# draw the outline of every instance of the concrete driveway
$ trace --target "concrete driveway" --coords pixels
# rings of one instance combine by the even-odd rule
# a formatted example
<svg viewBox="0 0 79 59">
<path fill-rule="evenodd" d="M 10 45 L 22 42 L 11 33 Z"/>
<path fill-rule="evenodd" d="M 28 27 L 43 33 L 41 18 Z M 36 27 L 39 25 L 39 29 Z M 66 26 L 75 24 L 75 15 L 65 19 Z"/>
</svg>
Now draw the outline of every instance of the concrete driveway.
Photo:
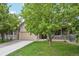
<svg viewBox="0 0 79 59">
<path fill-rule="evenodd" d="M 0 56 L 5 56 L 10 53 L 14 51 L 23 47 L 26 45 L 27 45 L 33 42 L 34 41 L 28 41 L 22 40 L 24 41 L 20 40 L 21 41 L 17 40 L 14 40 L 16 41 L 9 42 L 2 44 L 0 44 Z"/>
</svg>

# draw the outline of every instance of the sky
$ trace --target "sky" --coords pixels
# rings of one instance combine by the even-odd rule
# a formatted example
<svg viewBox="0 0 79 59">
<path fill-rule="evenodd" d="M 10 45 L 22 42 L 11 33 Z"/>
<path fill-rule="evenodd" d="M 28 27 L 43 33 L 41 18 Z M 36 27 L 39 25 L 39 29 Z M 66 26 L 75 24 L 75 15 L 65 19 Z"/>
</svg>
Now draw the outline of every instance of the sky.
<svg viewBox="0 0 79 59">
<path fill-rule="evenodd" d="M 21 3 L 8 3 L 8 6 L 12 5 L 11 6 L 9 10 L 10 14 L 11 13 L 19 14 L 21 12 L 23 4 Z"/>
</svg>

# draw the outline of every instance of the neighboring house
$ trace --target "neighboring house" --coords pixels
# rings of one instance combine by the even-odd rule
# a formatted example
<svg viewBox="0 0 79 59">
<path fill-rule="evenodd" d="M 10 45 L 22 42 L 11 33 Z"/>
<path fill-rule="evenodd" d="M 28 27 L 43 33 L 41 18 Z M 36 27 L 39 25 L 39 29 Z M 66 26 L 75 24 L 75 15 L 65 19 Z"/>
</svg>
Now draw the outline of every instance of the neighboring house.
<svg viewBox="0 0 79 59">
<path fill-rule="evenodd" d="M 22 22 L 19 27 L 19 33 L 18 31 L 19 37 L 18 35 L 19 39 L 20 40 L 36 40 L 37 38 L 37 36 L 26 31 L 25 26 L 25 22 Z"/>
</svg>

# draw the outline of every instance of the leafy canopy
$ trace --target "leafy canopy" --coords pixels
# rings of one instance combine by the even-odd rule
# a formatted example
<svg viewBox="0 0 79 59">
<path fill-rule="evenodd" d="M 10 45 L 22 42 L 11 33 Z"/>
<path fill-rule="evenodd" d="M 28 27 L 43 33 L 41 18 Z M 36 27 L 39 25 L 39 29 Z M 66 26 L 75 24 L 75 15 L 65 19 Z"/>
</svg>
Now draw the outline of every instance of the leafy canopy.
<svg viewBox="0 0 79 59">
<path fill-rule="evenodd" d="M 77 20 L 76 16 L 77 18 L 79 15 L 79 4 L 50 4 L 52 3 L 48 4 L 44 4 L 40 3 L 42 4 L 24 4 L 23 10 L 22 11 L 22 15 L 26 22 L 26 27 L 27 31 L 28 31 L 35 34 L 52 34 L 56 32 L 54 31 L 56 31 L 64 27 L 65 27 L 69 30 L 70 30 L 74 27 L 76 26 L 73 26 L 76 20 Z"/>
</svg>

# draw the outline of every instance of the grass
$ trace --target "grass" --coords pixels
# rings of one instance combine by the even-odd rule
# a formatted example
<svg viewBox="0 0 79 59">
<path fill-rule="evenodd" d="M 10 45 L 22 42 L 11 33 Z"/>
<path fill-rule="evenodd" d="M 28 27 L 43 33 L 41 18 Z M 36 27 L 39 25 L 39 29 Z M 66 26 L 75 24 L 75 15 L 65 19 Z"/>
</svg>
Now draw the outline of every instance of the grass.
<svg viewBox="0 0 79 59">
<path fill-rule="evenodd" d="M 0 44 L 11 41 L 12 40 L 8 40 L 6 39 L 2 41 L 0 38 Z"/>
<path fill-rule="evenodd" d="M 48 42 L 46 41 L 38 41 L 34 42 L 18 50 L 14 52 L 9 54 L 8 56 L 79 56 L 79 46 L 69 44 L 65 42 L 52 42 L 52 43 L 51 47 L 48 46 Z"/>
</svg>

